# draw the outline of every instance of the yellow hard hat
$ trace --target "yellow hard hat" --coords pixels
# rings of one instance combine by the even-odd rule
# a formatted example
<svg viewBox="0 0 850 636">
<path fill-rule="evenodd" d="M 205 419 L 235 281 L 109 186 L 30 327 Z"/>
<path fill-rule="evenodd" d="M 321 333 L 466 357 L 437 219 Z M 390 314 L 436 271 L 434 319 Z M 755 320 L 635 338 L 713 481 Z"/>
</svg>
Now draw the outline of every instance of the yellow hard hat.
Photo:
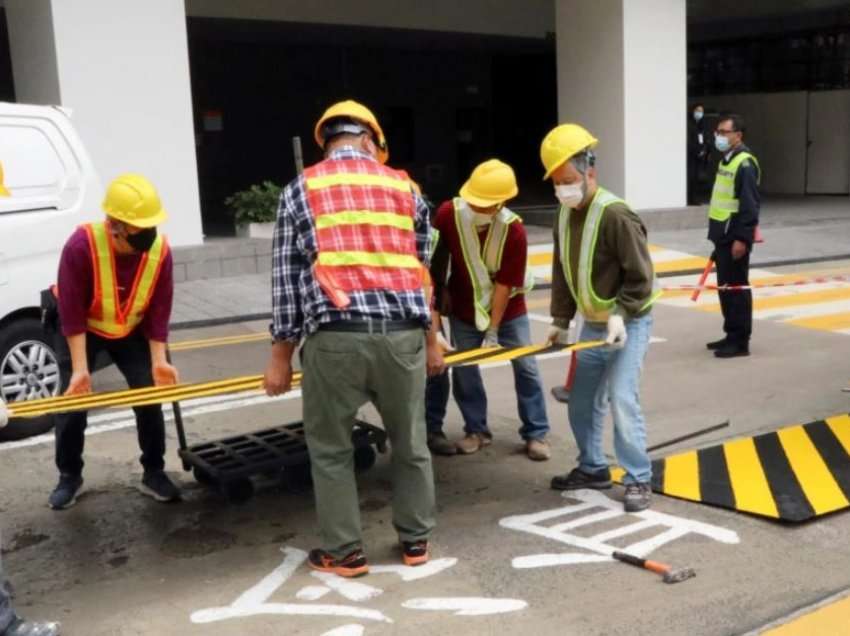
<svg viewBox="0 0 850 636">
<path fill-rule="evenodd" d="M 319 147 L 323 149 L 325 144 L 322 132 L 323 125 L 331 119 L 339 117 L 346 117 L 367 125 L 373 132 L 378 150 L 378 161 L 383 164 L 387 162 L 389 155 L 386 139 L 377 119 L 370 109 L 363 105 L 352 100 L 345 100 L 334 104 L 327 109 L 317 123 L 314 130 L 314 138 Z"/>
<path fill-rule="evenodd" d="M 540 157 L 546 171 L 543 179 L 548 179 L 555 170 L 566 161 L 584 150 L 594 148 L 599 141 L 585 129 L 577 124 L 562 124 L 551 130 L 543 139 L 540 150 Z"/>
<path fill-rule="evenodd" d="M 109 185 L 102 206 L 108 216 L 137 228 L 148 228 L 156 226 L 164 222 L 167 218 L 167 214 L 163 208 L 158 194 L 152 183 L 146 178 L 137 174 L 128 173 L 115 178 Z"/>
<path fill-rule="evenodd" d="M 518 192 L 515 174 L 512 168 L 502 161 L 495 159 L 490 159 L 476 166 L 468 180 L 462 186 L 459 193 L 461 198 L 475 206 L 488 207 L 504 202 L 516 196 Z"/>
<path fill-rule="evenodd" d="M 0 162 L 0 197 L 7 197 L 11 196 L 9 190 L 5 187 L 4 174 L 2 162 Z"/>
</svg>

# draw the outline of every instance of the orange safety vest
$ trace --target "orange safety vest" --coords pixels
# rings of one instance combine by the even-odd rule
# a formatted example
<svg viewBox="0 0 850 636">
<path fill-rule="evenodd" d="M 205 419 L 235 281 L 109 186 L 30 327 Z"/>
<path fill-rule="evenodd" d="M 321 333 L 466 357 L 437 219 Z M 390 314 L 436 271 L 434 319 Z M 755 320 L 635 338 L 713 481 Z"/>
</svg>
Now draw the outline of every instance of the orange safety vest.
<svg viewBox="0 0 850 636">
<path fill-rule="evenodd" d="M 114 248 L 107 222 L 86 224 L 82 226 L 87 235 L 92 260 L 94 279 L 94 297 L 87 316 L 87 329 L 100 336 L 111 339 L 118 339 L 126 337 L 141 323 L 150 304 L 169 247 L 165 237 L 159 234 L 149 251 L 142 254 L 134 279 L 131 291 L 125 302 L 121 304 L 117 286 L 117 279 Z"/>
<path fill-rule="evenodd" d="M 314 268 L 316 276 L 325 291 L 330 287 L 343 292 L 367 290 L 386 290 L 401 291 L 423 289 L 422 264 L 417 256 L 414 226 L 415 204 L 409 179 L 400 172 L 384 166 L 375 161 L 355 159 L 328 159 L 304 170 L 306 196 L 315 222 L 318 254 Z"/>
</svg>

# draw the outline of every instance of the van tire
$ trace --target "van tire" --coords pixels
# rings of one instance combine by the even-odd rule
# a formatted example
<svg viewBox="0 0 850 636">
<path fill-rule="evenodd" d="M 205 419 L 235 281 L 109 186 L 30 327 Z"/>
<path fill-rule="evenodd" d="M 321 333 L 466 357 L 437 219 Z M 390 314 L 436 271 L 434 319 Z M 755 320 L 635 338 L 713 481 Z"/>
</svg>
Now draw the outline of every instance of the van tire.
<svg viewBox="0 0 850 636">
<path fill-rule="evenodd" d="M 40 321 L 32 316 L 18 319 L 2 328 L 2 335 L 0 335 L 0 365 L 2 365 L 8 354 L 18 344 L 28 341 L 40 342 L 43 346 L 47 348 L 55 360 L 55 355 L 52 344 L 44 331 Z M 54 416 L 44 416 L 36 418 L 14 418 L 9 421 L 8 425 L 0 430 L 0 441 L 7 441 L 18 440 L 46 433 L 54 427 Z"/>
</svg>

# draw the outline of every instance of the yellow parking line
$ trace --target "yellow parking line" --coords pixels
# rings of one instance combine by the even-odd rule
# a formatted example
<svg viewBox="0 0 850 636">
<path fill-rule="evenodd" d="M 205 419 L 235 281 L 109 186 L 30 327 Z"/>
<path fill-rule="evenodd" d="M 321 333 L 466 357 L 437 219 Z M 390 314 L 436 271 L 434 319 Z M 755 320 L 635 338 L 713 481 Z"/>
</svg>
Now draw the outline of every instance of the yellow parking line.
<svg viewBox="0 0 850 636">
<path fill-rule="evenodd" d="M 845 634 L 850 624 L 850 596 L 844 598 L 813 610 L 792 620 L 784 625 L 762 632 L 761 636 L 809 636 L 817 634 Z"/>
</svg>

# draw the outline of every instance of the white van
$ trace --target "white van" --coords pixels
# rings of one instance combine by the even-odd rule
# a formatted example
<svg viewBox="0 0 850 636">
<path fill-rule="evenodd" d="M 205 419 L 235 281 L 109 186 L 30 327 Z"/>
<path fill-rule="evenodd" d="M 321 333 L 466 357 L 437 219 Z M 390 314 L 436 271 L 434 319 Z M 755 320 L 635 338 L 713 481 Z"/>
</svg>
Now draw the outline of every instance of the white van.
<svg viewBox="0 0 850 636">
<path fill-rule="evenodd" d="M 40 293 L 55 282 L 60 254 L 64 244 L 77 225 L 101 218 L 100 203 L 102 189 L 89 157 L 73 127 L 68 111 L 58 107 L 38 106 L 0 102 L 0 159 L 9 196 L 0 196 L 0 396 L 8 403 L 58 394 L 59 375 L 52 343 L 41 328 Z M 21 438 L 48 430 L 52 424 L 48 417 L 35 420 L 12 420 L 6 428 L 0 430 L 0 440 Z"/>
</svg>

